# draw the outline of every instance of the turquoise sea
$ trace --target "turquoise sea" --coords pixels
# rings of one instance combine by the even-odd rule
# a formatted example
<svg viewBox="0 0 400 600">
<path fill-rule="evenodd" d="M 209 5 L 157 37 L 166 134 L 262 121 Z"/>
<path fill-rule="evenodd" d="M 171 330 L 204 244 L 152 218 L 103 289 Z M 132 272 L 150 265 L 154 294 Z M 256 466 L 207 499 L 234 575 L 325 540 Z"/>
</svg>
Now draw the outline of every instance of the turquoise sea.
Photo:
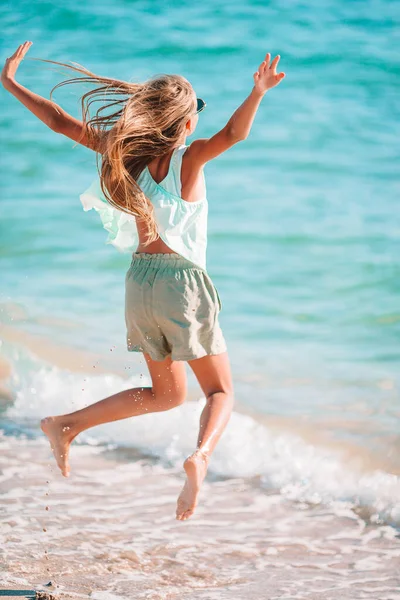
<svg viewBox="0 0 400 600">
<path fill-rule="evenodd" d="M 365 518 L 388 527 L 400 523 L 400 376 L 400 254 L 399 161 L 400 157 L 399 52 L 400 2 L 387 0 L 304 2 L 295 0 L 285 3 L 251 0 L 210 2 L 111 1 L 66 3 L 17 1 L 2 8 L 2 61 L 27 39 L 34 42 L 27 56 L 80 64 L 101 75 L 141 81 L 157 73 L 180 73 L 190 80 L 198 96 L 208 102 L 192 139 L 211 136 L 223 126 L 252 89 L 253 75 L 266 53 L 279 54 L 286 79 L 264 97 L 248 138 L 205 166 L 209 206 L 208 270 L 218 289 L 223 305 L 220 319 L 232 361 L 238 408 L 268 433 L 269 422 L 289 436 L 301 435 L 309 453 L 288 441 L 261 462 L 252 463 L 253 455 L 268 451 L 259 437 L 241 429 L 239 418 L 233 425 L 236 451 L 245 458 L 233 462 L 223 448 L 215 457 L 215 477 L 260 477 L 267 487 L 291 498 L 319 498 L 319 502 L 341 501 L 368 508 Z M 2 136 L 0 238 L 0 322 L 3 334 L 0 353 L 13 369 L 8 384 L 13 400 L 4 403 L 2 427 L 8 434 L 38 436 L 37 420 L 46 414 L 67 410 L 72 397 L 75 404 L 92 402 L 120 388 L 124 371 L 135 377 L 145 369 L 125 350 L 124 277 L 131 258 L 105 243 L 107 236 L 95 211 L 84 213 L 78 197 L 96 177 L 95 153 L 48 129 L 2 87 L 0 127 Z M 138 448 L 167 460 L 184 455 L 177 439 L 172 453 L 166 431 L 160 427 L 152 437 L 130 438 L 123 429 L 104 430 L 102 442 Z M 102 379 L 58 365 L 34 350 L 45 340 L 70 348 L 69 352 L 95 353 L 103 369 Z M 73 71 L 26 59 L 21 63 L 17 80 L 46 98 L 54 84 L 76 75 Z M 326 445 L 334 452 L 344 449 L 372 478 L 364 485 L 355 474 L 343 476 L 346 460 L 327 474 Z M 53 100 L 79 118 L 79 96 L 90 88 L 87 84 L 57 88 Z M 192 380 L 192 396 L 201 395 Z"/>
</svg>

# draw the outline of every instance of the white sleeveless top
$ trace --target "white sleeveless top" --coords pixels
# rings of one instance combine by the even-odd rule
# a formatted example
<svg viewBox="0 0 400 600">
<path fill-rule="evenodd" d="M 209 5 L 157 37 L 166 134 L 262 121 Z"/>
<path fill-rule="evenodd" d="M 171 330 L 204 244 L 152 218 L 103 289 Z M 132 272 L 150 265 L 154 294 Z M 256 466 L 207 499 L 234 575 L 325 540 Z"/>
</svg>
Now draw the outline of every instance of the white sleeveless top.
<svg viewBox="0 0 400 600">
<path fill-rule="evenodd" d="M 206 267 L 207 225 L 208 207 L 204 174 L 202 171 L 203 196 L 199 201 L 189 202 L 181 198 L 181 171 L 182 157 L 188 146 L 181 145 L 174 150 L 171 157 L 168 174 L 158 185 L 154 180 L 146 166 L 140 174 L 137 180 L 139 186 L 152 203 L 154 207 L 154 215 L 160 237 L 172 250 L 205 270 Z M 79 196 L 84 210 L 96 209 L 104 227 L 109 233 L 106 243 L 114 245 L 120 252 L 134 252 L 138 245 L 139 241 L 135 217 L 113 207 L 104 196 L 101 189 L 99 177 L 91 183 L 88 189 Z"/>
</svg>

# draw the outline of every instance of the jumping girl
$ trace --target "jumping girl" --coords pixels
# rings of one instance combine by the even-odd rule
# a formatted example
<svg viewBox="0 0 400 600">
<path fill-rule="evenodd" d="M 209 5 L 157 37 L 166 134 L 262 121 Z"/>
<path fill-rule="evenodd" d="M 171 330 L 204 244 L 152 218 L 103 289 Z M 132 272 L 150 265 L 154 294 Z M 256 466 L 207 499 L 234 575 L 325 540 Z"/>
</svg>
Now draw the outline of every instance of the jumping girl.
<svg viewBox="0 0 400 600">
<path fill-rule="evenodd" d="M 67 477 L 70 471 L 68 459 L 70 444 L 79 433 L 97 425 L 152 412 L 168 410 L 182 404 L 187 396 L 185 362 L 191 367 L 206 398 L 206 403 L 201 415 L 197 449 L 183 462 L 187 479 L 177 501 L 176 519 L 185 520 L 193 514 L 202 482 L 206 474 L 210 457 L 230 418 L 234 400 L 231 372 L 226 345 L 218 320 L 221 304 L 217 290 L 206 270 L 207 206 L 204 165 L 247 137 L 264 94 L 279 83 L 286 75 L 276 71 L 280 56 L 271 59 L 269 52 L 253 76 L 254 85 L 249 95 L 221 130 L 209 138 L 196 139 L 186 146 L 186 138 L 194 133 L 204 101 L 197 97 L 189 81 L 182 76 L 165 74 L 151 78 L 143 83 L 131 83 L 95 75 L 83 67 L 48 61 L 74 70 L 85 75 L 58 84 L 52 90 L 48 100 L 32 92 L 15 80 L 16 70 L 33 42 L 25 42 L 6 60 L 1 77 L 2 85 L 51 129 L 93 150 L 101 160 L 98 179 L 80 197 L 85 210 L 97 209 L 104 226 L 110 231 L 109 241 L 121 249 L 132 251 L 132 260 L 125 277 L 125 312 L 128 351 L 142 352 L 149 369 L 152 385 L 123 391 L 70 414 L 46 417 L 41 423 L 62 474 Z M 102 84 L 81 97 L 83 121 L 77 120 L 51 100 L 52 91 L 60 85 L 83 82 Z M 90 103 L 106 96 L 107 100 L 92 119 L 87 119 Z"/>
</svg>

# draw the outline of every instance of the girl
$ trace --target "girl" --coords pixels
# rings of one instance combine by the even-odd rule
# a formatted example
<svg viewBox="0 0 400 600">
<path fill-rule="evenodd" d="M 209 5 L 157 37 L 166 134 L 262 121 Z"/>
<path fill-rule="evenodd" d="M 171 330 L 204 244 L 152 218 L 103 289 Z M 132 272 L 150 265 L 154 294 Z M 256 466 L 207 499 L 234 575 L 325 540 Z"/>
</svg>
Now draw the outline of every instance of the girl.
<svg viewBox="0 0 400 600">
<path fill-rule="evenodd" d="M 190 365 L 205 395 L 206 403 L 201 415 L 197 448 L 184 462 L 186 480 L 177 502 L 176 518 L 183 521 L 192 515 L 211 455 L 230 417 L 233 404 L 233 386 L 226 345 L 218 320 L 221 304 L 217 291 L 206 270 L 207 201 L 203 169 L 205 164 L 248 136 L 256 112 L 265 93 L 279 83 L 286 75 L 276 71 L 280 56 L 276 56 L 271 63 L 269 52 L 253 76 L 254 85 L 249 95 L 223 128 L 210 138 L 198 139 L 186 146 L 186 138 L 193 134 L 205 102 L 197 97 L 189 81 L 178 75 L 161 75 L 140 83 L 130 83 L 95 75 L 86 69 L 52 61 L 45 61 L 64 66 L 86 75 L 58 84 L 51 92 L 48 100 L 30 91 L 15 80 L 16 70 L 33 42 L 25 42 L 6 60 L 1 77 L 3 86 L 49 127 L 93 150 L 102 158 L 99 178 L 80 197 L 85 211 L 95 207 L 109 235 L 108 241 L 123 250 L 133 251 L 131 264 L 125 276 L 125 314 L 128 350 L 142 352 L 148 366 L 152 387 L 126 390 L 70 414 L 46 417 L 41 423 L 62 474 L 67 477 L 70 471 L 68 459 L 70 444 L 80 432 L 101 424 L 142 414 L 170 409 L 184 402 L 186 395 L 185 360 Z M 50 95 L 57 86 L 83 81 L 103 84 L 81 97 L 83 120 L 77 120 L 52 101 Z M 93 119 L 87 119 L 89 104 L 106 94 L 110 102 L 100 108 Z M 102 112 L 111 106 L 115 111 L 106 115 Z"/>
</svg>

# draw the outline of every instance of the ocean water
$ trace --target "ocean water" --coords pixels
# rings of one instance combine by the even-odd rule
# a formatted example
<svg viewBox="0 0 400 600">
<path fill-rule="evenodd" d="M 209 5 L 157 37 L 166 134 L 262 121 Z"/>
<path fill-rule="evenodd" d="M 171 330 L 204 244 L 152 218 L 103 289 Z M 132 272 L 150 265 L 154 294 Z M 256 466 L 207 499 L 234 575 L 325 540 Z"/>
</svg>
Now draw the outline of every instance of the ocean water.
<svg viewBox="0 0 400 600">
<path fill-rule="evenodd" d="M 286 80 L 265 95 L 247 139 L 205 166 L 209 205 L 208 269 L 220 293 L 223 306 L 220 318 L 233 368 L 237 408 L 210 467 L 210 476 L 221 482 L 236 479 L 256 485 L 258 495 L 276 493 L 287 509 L 290 502 L 330 507 L 333 527 L 342 501 L 371 527 L 398 527 L 400 520 L 400 408 L 400 253 L 399 164 L 400 114 L 398 98 L 400 2 L 384 0 L 269 3 L 254 0 L 168 4 L 161 2 L 71 2 L 67 5 L 20 1 L 3 8 L 1 54 L 8 57 L 26 38 L 34 42 L 16 77 L 23 85 L 48 98 L 51 87 L 76 73 L 27 59 L 33 57 L 83 64 L 96 74 L 141 81 L 157 73 L 180 73 L 190 80 L 197 94 L 208 102 L 192 139 L 211 136 L 223 126 L 252 89 L 254 73 L 267 52 L 279 53 Z M 85 214 L 78 198 L 96 176 L 95 153 L 48 129 L 2 87 L 2 132 L 0 242 L 0 296 L 1 356 L 11 366 L 0 424 L 10 444 L 41 443 L 37 423 L 45 414 L 71 410 L 136 383 L 145 366 L 125 350 L 124 277 L 131 258 L 105 243 L 107 235 L 94 211 Z M 164 468 L 176 468 L 195 440 L 198 402 L 161 417 L 118 423 L 94 430 L 81 439 L 82 446 L 151 454 Z M 52 99 L 79 118 L 79 96 L 90 88 L 86 85 L 59 88 Z M 382 594 L 358 589 L 356 581 L 348 598 L 390 598 L 391 582 Z M 200 392 L 191 378 L 191 397 L 201 403 Z M 62 361 L 55 351 L 57 344 L 68 349 Z M 319 597 L 331 598 L 328 587 Z"/>
</svg>

